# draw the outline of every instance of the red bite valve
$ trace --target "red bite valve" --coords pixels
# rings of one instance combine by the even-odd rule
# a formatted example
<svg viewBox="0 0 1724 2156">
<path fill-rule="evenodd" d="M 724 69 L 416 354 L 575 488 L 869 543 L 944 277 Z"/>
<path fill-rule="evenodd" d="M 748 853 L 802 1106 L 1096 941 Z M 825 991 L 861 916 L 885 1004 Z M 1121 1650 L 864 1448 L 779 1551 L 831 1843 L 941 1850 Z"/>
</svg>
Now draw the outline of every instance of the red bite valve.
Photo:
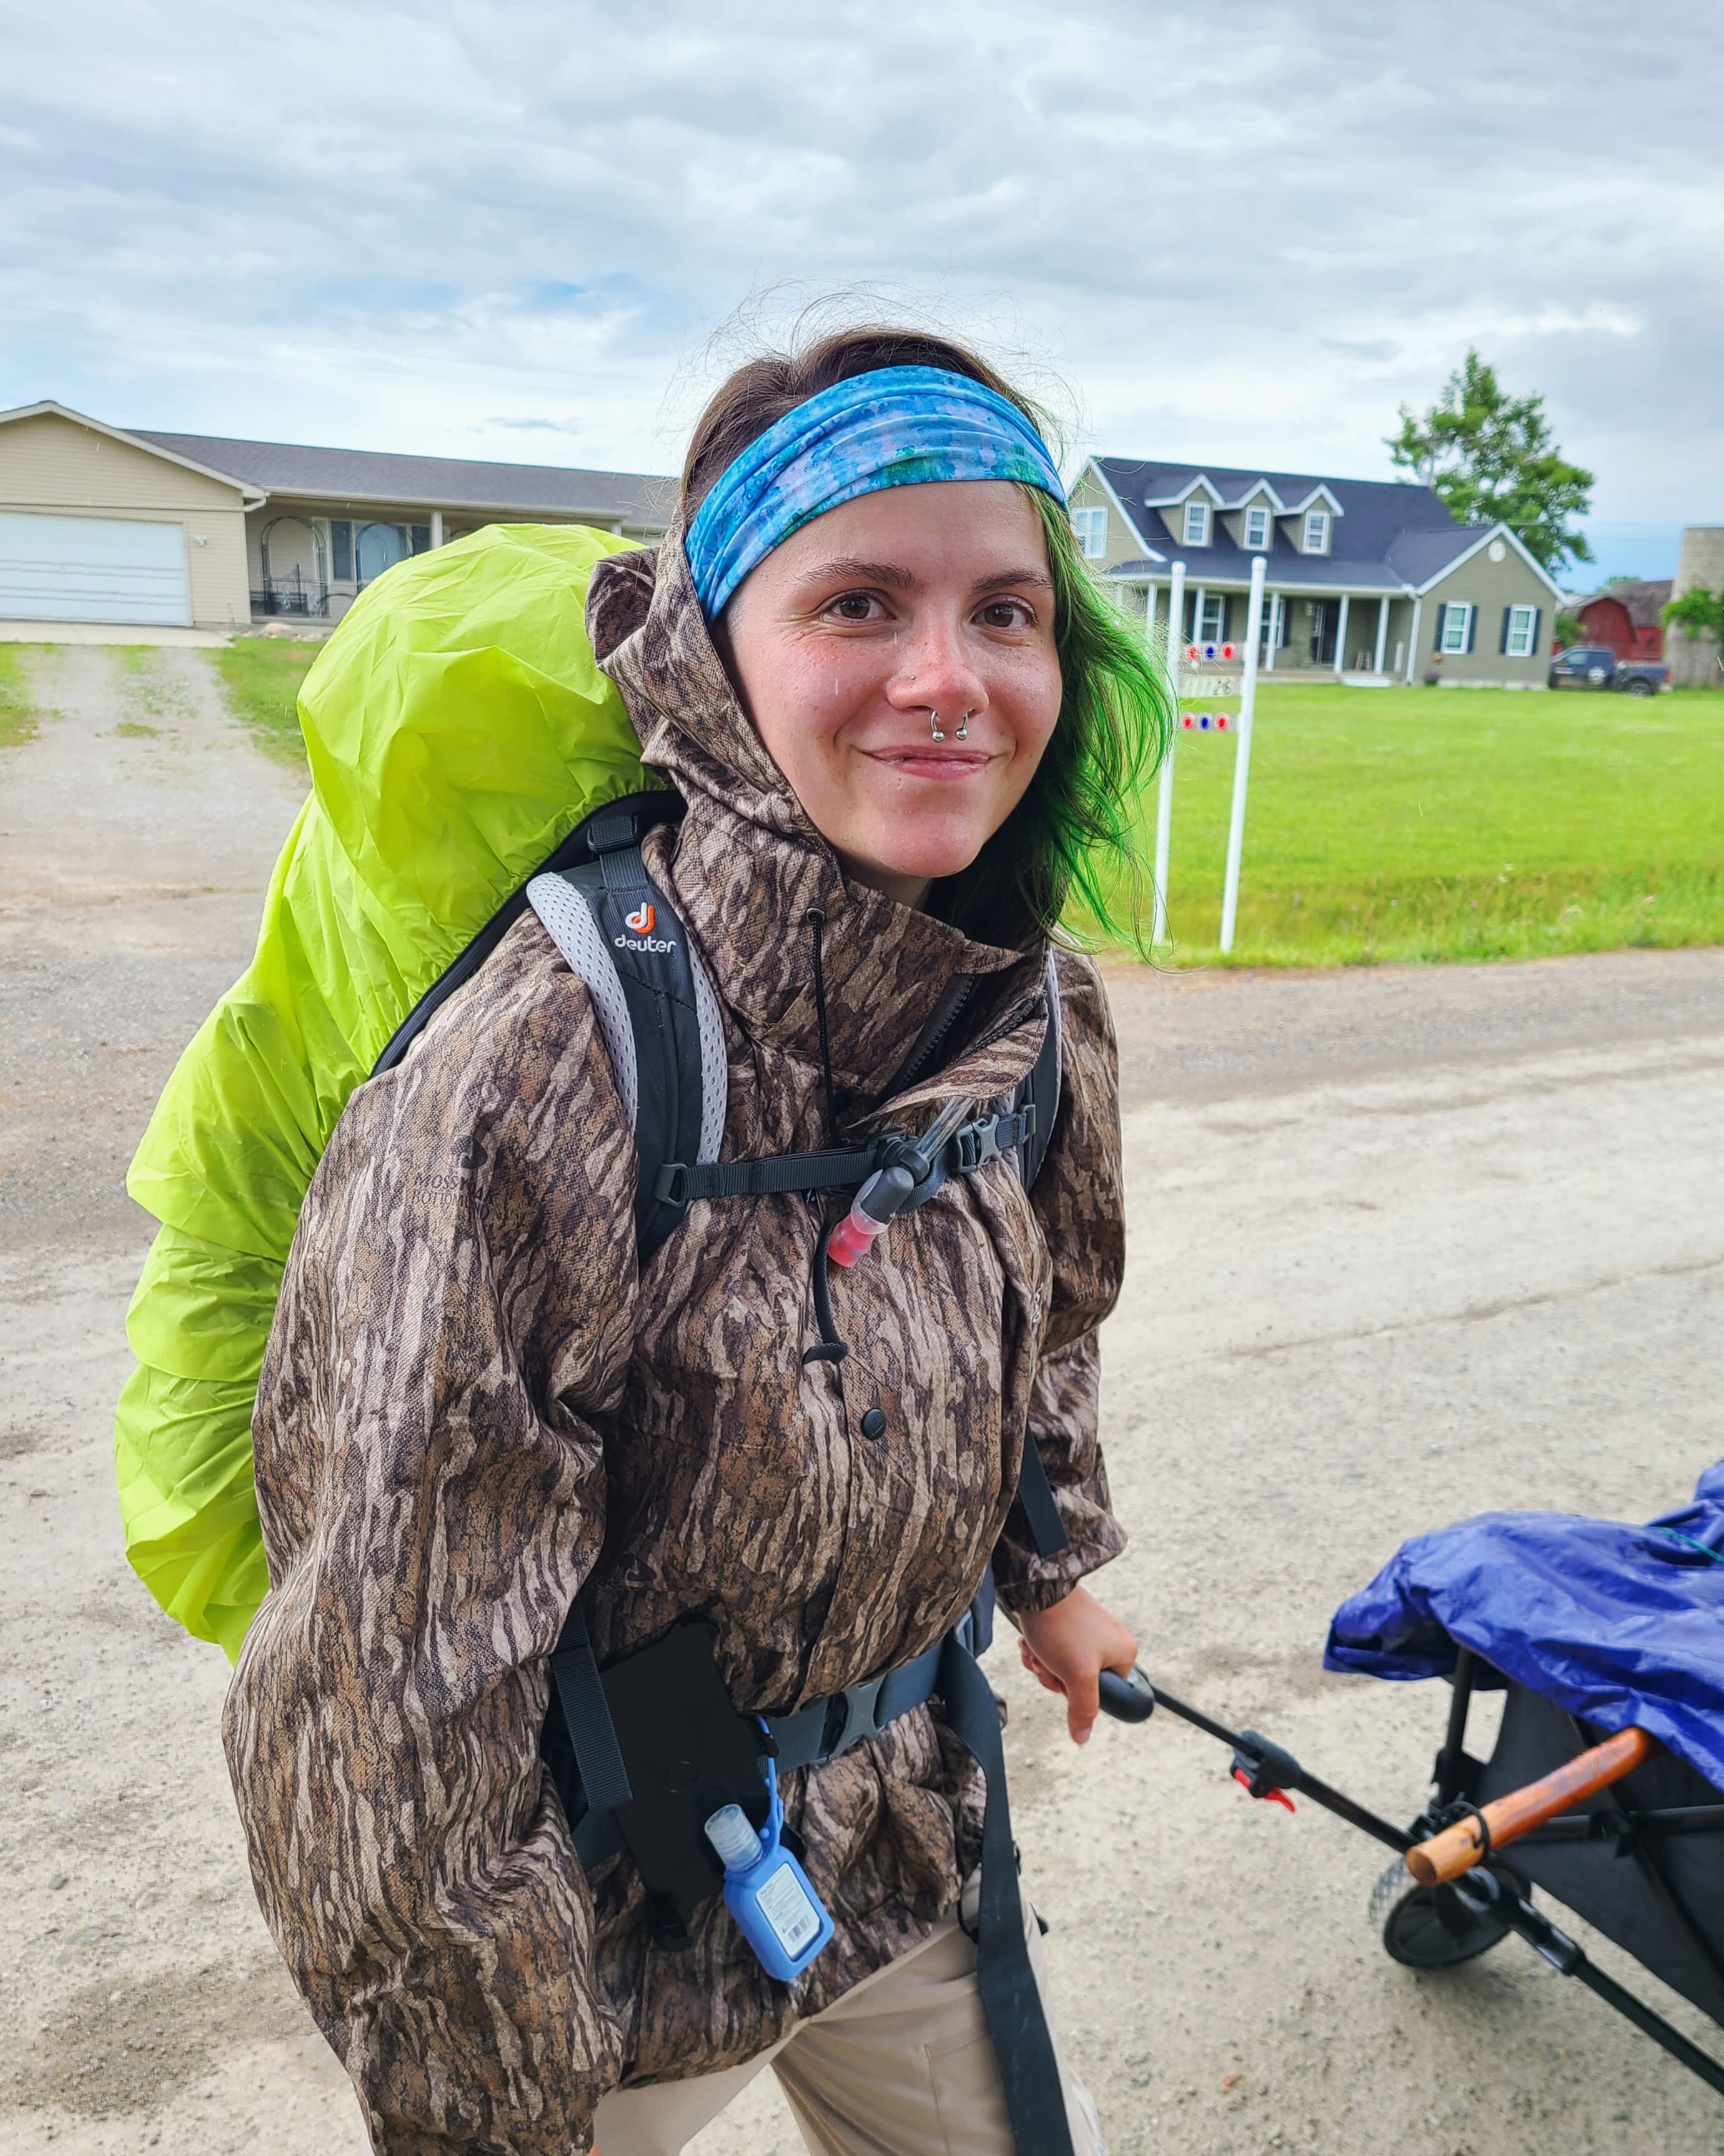
<svg viewBox="0 0 1724 2156">
<path fill-rule="evenodd" d="M 905 1168 L 894 1168 L 877 1172 L 859 1190 L 847 1216 L 830 1233 L 826 1248 L 830 1261 L 847 1268 L 869 1250 L 903 1205 L 915 1187 L 914 1178 Z"/>
</svg>

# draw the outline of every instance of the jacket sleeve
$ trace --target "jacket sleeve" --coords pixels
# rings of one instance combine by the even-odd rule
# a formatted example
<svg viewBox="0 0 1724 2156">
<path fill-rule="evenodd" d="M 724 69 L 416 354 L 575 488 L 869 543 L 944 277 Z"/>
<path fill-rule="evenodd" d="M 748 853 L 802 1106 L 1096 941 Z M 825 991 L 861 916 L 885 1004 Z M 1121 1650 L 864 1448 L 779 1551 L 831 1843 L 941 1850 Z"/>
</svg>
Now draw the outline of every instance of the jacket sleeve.
<svg viewBox="0 0 1724 2156">
<path fill-rule="evenodd" d="M 295 1980 L 358 2089 L 376 2148 L 389 2156 L 564 2156 L 589 2148 L 592 2110 L 615 2077 L 620 2034 L 593 1979 L 592 1900 L 537 1753 L 550 1651 L 604 1532 L 603 1446 L 591 1419 L 616 1404 L 628 1362 L 636 1282 L 633 1146 L 588 1001 L 529 916 L 398 1069 L 353 1096 L 313 1183 L 298 1230 L 260 1387 L 255 1429 L 258 1487 L 272 1589 L 241 1650 L 223 1733 L 261 1907 Z"/>
<path fill-rule="evenodd" d="M 1025 1440 L 1038 1448 L 1069 1547 L 1050 1557 L 1039 1557 L 1021 1502 L 1013 1505 L 996 1552 L 993 1573 L 1001 1600 L 1009 1613 L 1047 1608 L 1125 1548 L 1126 1538 L 1112 1514 L 1098 1434 L 1100 1359 L 1097 1329 L 1117 1299 L 1123 1271 L 1124 1229 L 1116 1045 L 1105 993 L 1097 970 L 1087 958 L 1059 955 L 1063 1029 L 1060 1102 L 1054 1136 L 1030 1197 L 1052 1260 L 1051 1293 Z"/>
</svg>

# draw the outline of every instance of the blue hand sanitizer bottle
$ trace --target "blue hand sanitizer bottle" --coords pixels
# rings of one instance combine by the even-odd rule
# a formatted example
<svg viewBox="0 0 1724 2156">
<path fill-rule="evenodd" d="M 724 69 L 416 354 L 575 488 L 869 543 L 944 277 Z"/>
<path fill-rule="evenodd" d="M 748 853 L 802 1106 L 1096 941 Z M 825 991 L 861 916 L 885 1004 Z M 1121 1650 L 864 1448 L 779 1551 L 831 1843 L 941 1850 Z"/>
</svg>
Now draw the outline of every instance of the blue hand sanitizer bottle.
<svg viewBox="0 0 1724 2156">
<path fill-rule="evenodd" d="M 832 1938 L 835 1927 L 796 1857 L 781 1844 L 783 1815 L 773 1761 L 767 1759 L 769 1809 L 763 1840 L 740 1805 L 727 1804 L 706 1821 L 706 1835 L 726 1866 L 724 1902 L 768 1974 L 787 1984 L 802 1974 Z"/>
</svg>

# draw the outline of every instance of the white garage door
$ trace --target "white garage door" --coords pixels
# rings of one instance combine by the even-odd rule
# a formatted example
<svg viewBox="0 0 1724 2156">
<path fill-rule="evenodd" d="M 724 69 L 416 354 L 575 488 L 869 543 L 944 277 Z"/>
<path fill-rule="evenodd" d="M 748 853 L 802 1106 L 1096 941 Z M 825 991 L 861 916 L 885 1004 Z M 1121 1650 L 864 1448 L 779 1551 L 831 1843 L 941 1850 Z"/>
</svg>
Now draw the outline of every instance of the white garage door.
<svg viewBox="0 0 1724 2156">
<path fill-rule="evenodd" d="M 0 511 L 0 618 L 26 620 L 182 624 L 190 621 L 183 525 L 177 523 Z"/>
</svg>

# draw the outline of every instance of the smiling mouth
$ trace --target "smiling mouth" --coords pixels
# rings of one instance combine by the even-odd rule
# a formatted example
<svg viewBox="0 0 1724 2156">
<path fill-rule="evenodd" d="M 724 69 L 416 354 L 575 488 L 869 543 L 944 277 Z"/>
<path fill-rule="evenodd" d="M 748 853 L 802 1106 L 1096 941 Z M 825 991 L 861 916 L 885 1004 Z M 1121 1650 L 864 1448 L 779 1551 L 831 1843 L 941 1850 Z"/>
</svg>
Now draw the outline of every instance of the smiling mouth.
<svg viewBox="0 0 1724 2156">
<path fill-rule="evenodd" d="M 984 772 L 993 759 L 987 751 L 945 748 L 920 744 L 867 752 L 870 759 L 897 773 L 937 781 L 952 782 Z"/>
</svg>

